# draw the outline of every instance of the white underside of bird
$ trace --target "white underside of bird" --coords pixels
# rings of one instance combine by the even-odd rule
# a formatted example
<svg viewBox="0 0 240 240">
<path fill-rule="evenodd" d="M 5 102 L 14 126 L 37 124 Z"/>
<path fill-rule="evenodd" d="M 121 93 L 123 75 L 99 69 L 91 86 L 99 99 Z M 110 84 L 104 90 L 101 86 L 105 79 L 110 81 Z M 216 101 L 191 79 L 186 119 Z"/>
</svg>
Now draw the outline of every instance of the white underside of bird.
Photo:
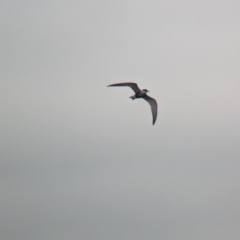
<svg viewBox="0 0 240 240">
<path fill-rule="evenodd" d="M 136 94 L 130 97 L 133 100 L 138 98 L 142 98 L 148 102 L 150 104 L 152 113 L 153 121 L 153 125 L 155 124 L 157 117 L 157 109 L 158 109 L 156 100 L 152 98 L 147 95 L 148 90 L 146 89 L 141 90 L 136 83 L 130 82 L 125 82 L 123 83 L 119 83 L 108 85 L 108 87 L 118 87 L 127 86 L 131 88 L 135 93 Z"/>
</svg>

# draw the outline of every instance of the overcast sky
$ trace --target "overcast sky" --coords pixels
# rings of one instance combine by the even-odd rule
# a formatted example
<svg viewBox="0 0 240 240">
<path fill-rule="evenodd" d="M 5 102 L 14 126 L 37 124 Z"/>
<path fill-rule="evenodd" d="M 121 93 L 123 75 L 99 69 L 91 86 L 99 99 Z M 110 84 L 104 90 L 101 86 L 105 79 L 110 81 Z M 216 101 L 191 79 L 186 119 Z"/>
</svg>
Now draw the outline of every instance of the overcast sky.
<svg viewBox="0 0 240 240">
<path fill-rule="evenodd" d="M 0 61 L 1 65 L 0 78 L 1 139 L 0 178 L 1 195 L 0 204 L 0 240 L 174 240 L 240 240 L 240 115 L 240 0 L 184 0 L 180 1 L 164 0 L 94 0 L 62 0 L 22 1 L 2 0 L 0 4 Z M 157 123 L 153 127 L 150 106 L 143 99 L 131 100 L 133 93 L 130 88 L 106 88 L 108 84 L 125 81 L 137 82 L 142 89 L 147 88 L 150 95 L 158 101 L 159 113 Z"/>
</svg>

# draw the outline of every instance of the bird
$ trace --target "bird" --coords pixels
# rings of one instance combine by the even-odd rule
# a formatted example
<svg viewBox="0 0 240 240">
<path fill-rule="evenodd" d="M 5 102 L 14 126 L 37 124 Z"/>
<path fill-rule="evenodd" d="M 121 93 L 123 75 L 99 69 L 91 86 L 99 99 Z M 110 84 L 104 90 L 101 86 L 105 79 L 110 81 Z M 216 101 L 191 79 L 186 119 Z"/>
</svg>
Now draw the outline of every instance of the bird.
<svg viewBox="0 0 240 240">
<path fill-rule="evenodd" d="M 153 117 L 152 124 L 154 125 L 156 121 L 157 117 L 157 110 L 158 108 L 156 100 L 147 95 L 147 92 L 150 92 L 146 89 L 143 89 L 141 90 L 136 83 L 132 82 L 124 82 L 120 83 L 117 83 L 106 86 L 109 87 L 122 87 L 126 86 L 131 88 L 135 93 L 136 94 L 130 97 L 133 100 L 138 98 L 142 98 L 148 102 L 150 104 L 152 113 L 152 119 Z"/>
</svg>

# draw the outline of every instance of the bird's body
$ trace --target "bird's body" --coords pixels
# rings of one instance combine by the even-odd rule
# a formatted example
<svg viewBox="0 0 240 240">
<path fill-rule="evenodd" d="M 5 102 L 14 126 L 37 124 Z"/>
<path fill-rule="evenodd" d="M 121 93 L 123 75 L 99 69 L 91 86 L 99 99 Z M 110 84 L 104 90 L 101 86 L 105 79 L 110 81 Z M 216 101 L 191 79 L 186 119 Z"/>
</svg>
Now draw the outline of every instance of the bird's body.
<svg viewBox="0 0 240 240">
<path fill-rule="evenodd" d="M 139 90 L 141 91 L 134 93 L 136 94 L 130 97 L 131 99 L 132 97 L 132 101 L 133 100 L 137 98 L 141 98 L 146 95 L 147 92 L 142 90 Z"/>
<path fill-rule="evenodd" d="M 148 90 L 146 89 L 141 90 L 136 83 L 129 82 L 125 82 L 123 83 L 119 83 L 108 85 L 108 87 L 117 86 L 127 86 L 132 88 L 132 89 L 135 93 L 136 94 L 130 97 L 133 100 L 137 98 L 142 98 L 148 102 L 150 104 L 152 112 L 153 120 L 153 125 L 155 124 L 157 117 L 157 104 L 156 100 L 152 98 L 147 95 Z"/>
</svg>

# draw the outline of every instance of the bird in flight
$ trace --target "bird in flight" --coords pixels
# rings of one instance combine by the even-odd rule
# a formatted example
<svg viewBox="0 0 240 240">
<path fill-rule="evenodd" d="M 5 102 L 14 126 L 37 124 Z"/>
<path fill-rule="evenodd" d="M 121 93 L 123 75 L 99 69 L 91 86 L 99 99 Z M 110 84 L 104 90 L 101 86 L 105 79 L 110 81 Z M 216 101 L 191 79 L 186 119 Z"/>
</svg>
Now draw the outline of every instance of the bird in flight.
<svg viewBox="0 0 240 240">
<path fill-rule="evenodd" d="M 118 87 L 127 86 L 131 88 L 135 93 L 136 94 L 130 97 L 133 100 L 137 98 L 142 98 L 148 102 L 150 104 L 152 113 L 153 121 L 153 125 L 155 124 L 157 117 L 157 104 L 156 100 L 152 98 L 147 95 L 148 90 L 146 89 L 141 90 L 136 83 L 130 82 L 126 82 L 122 83 L 119 83 L 108 85 L 108 87 Z"/>
</svg>

